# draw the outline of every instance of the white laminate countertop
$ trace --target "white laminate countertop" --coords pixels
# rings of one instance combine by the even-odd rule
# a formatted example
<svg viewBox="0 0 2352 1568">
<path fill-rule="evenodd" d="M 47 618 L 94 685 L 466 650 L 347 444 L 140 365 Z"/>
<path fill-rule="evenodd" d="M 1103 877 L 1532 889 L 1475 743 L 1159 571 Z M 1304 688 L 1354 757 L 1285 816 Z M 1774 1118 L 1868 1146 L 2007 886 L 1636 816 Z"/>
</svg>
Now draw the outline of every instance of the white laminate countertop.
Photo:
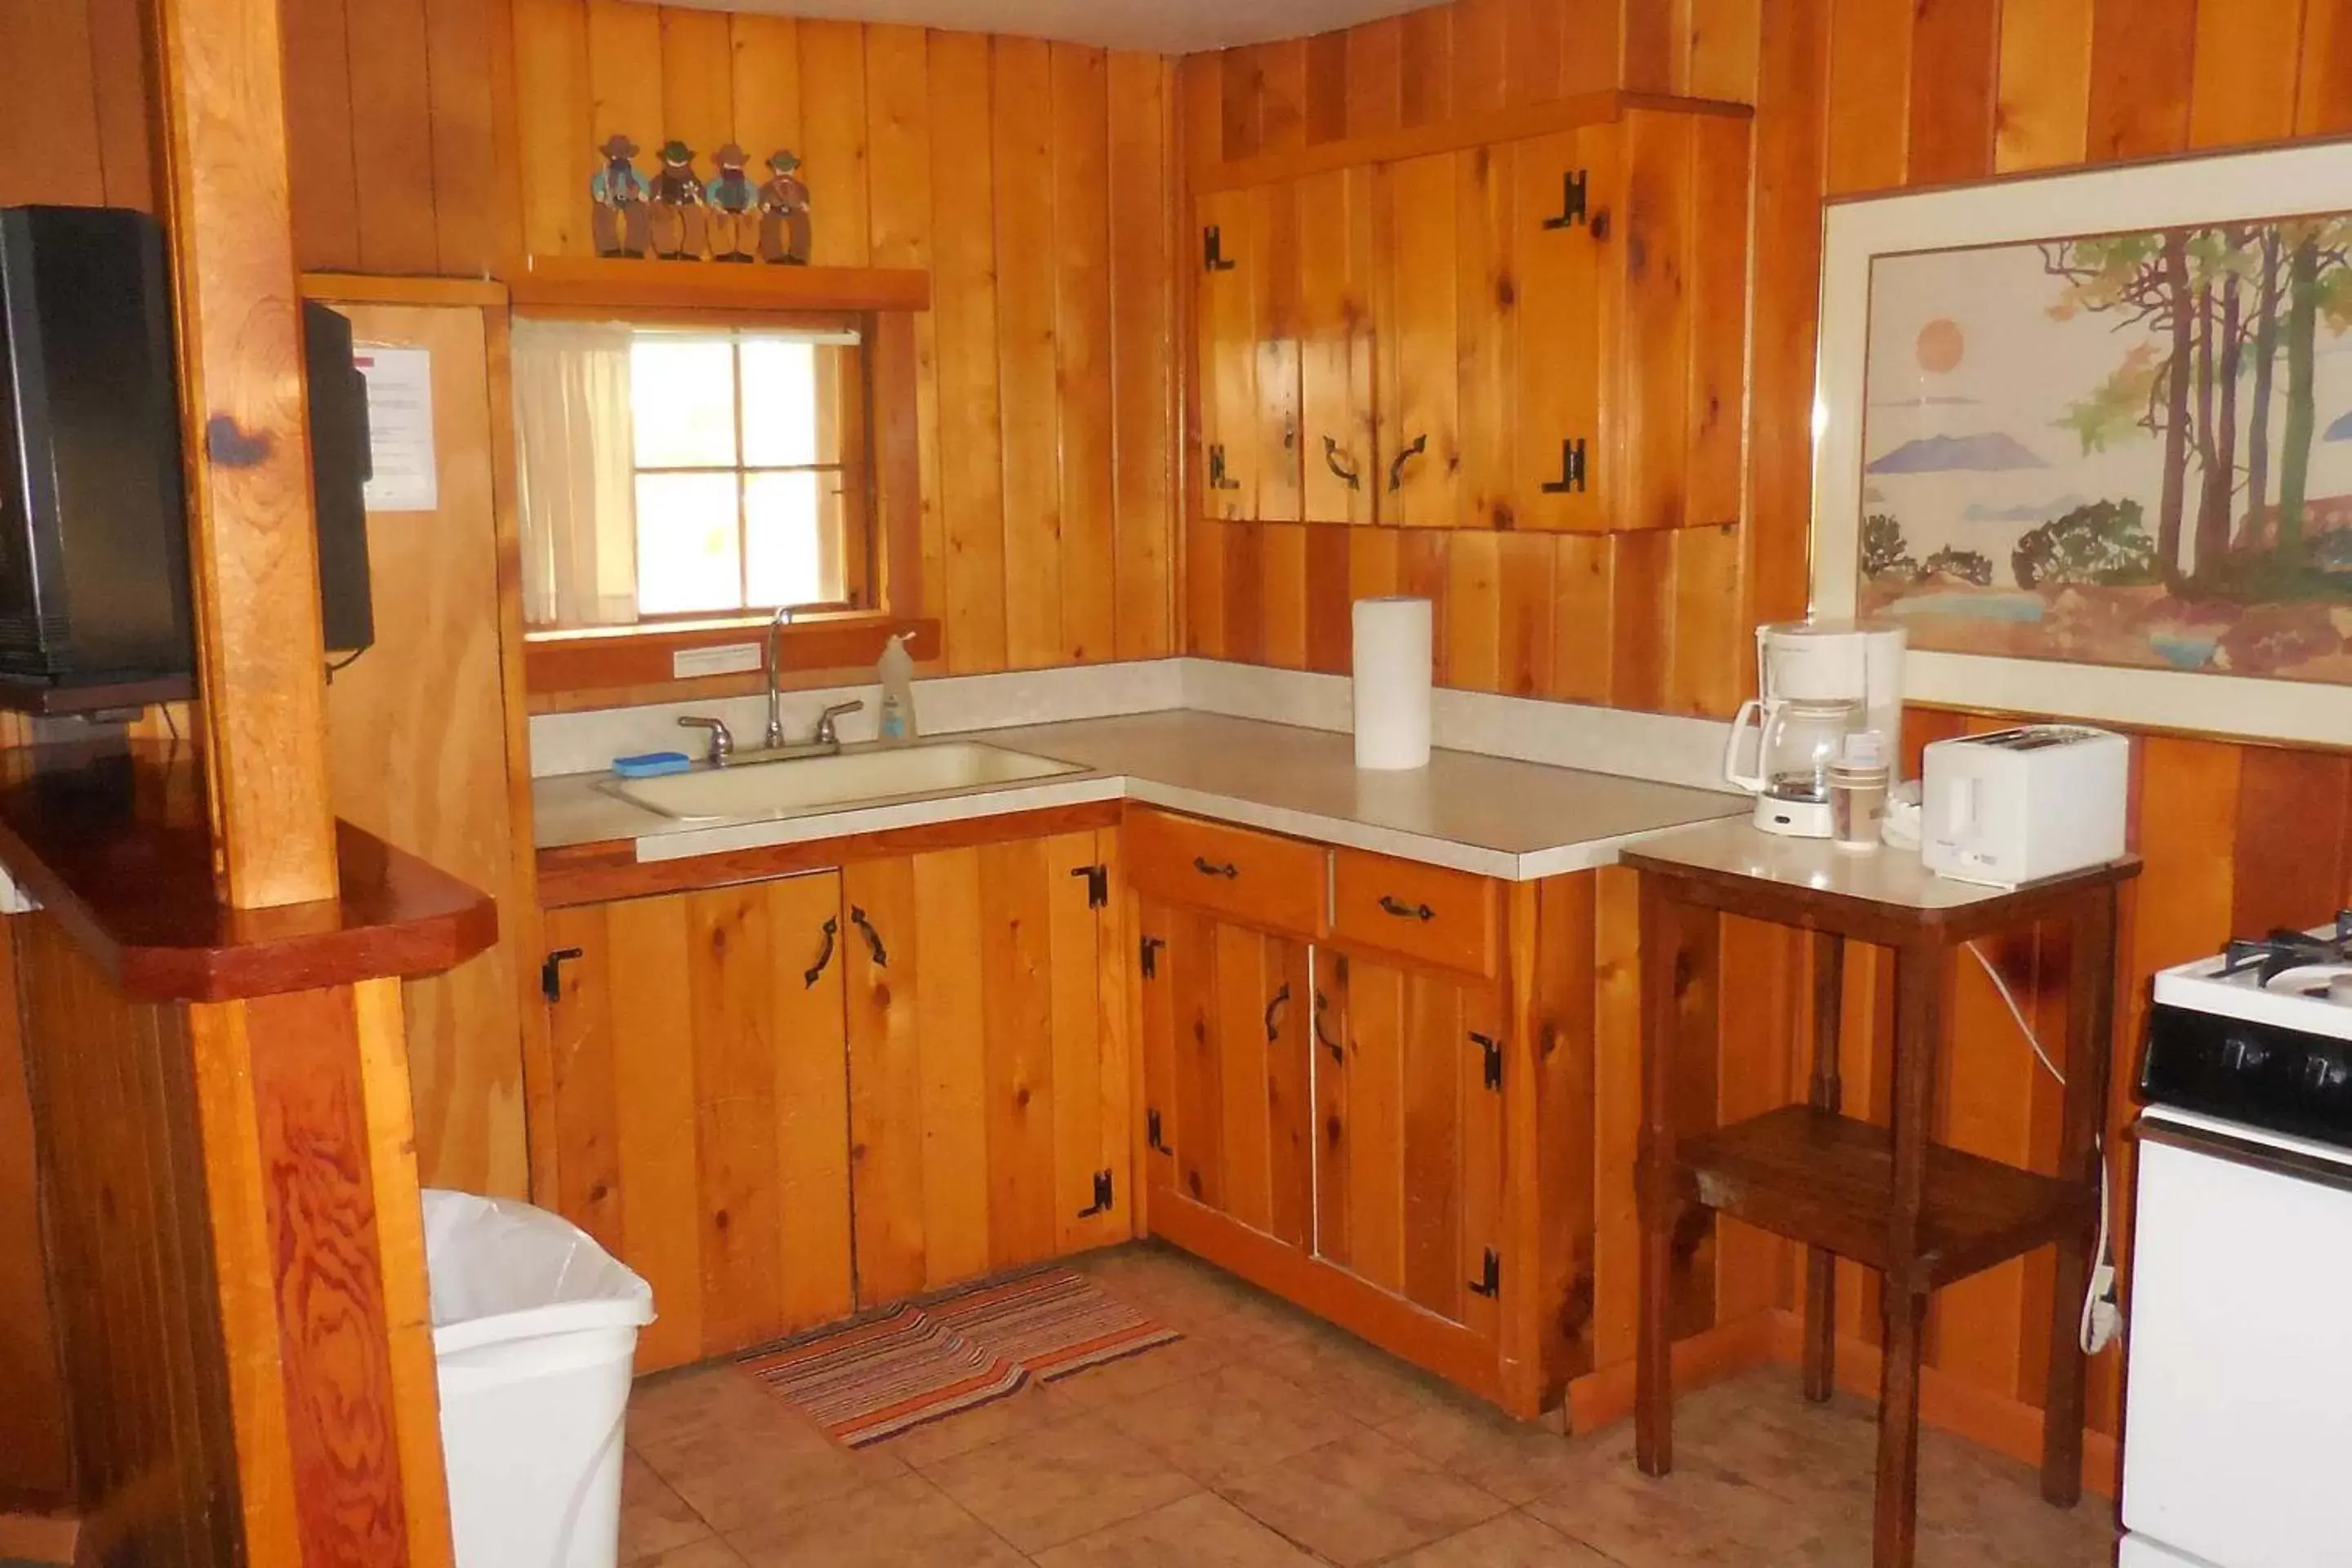
<svg viewBox="0 0 2352 1568">
<path fill-rule="evenodd" d="M 1191 814 L 1505 879 L 1529 880 L 1612 864 L 1624 847 L 1676 827 L 1747 814 L 1745 796 L 1465 752 L 1437 751 L 1426 770 L 1373 773 L 1356 769 L 1350 735 L 1181 710 L 940 737 L 994 745 L 1081 765 L 1087 771 L 1031 783 L 843 810 L 723 824 L 671 821 L 596 790 L 604 773 L 541 778 L 534 789 L 539 847 L 635 839 L 639 861 L 663 860 L 1118 798 L 1133 799 Z"/>
</svg>

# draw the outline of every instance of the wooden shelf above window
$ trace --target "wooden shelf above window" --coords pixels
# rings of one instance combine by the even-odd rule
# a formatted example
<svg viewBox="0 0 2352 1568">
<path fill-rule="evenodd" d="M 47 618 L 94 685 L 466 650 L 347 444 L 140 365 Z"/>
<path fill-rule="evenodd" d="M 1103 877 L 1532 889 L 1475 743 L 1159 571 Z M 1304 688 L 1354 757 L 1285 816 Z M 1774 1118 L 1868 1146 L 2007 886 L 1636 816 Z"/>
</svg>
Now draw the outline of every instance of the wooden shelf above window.
<svg viewBox="0 0 2352 1568">
<path fill-rule="evenodd" d="M 673 661 L 679 653 L 746 645 L 763 649 L 768 623 L 762 618 L 718 625 L 667 626 L 656 623 L 637 626 L 530 633 L 525 643 L 526 688 L 532 698 L 594 692 L 629 693 L 634 700 L 651 700 L 646 694 L 656 689 L 683 686 Z M 786 672 L 858 670 L 873 666 L 893 635 L 908 634 L 910 651 L 919 664 L 939 659 L 942 647 L 938 621 L 871 614 L 813 618 L 783 628 L 779 665 Z M 754 669 L 731 678 L 754 689 L 762 677 Z"/>
<path fill-rule="evenodd" d="M 824 311 L 877 312 L 928 310 L 931 300 L 930 274 L 915 269 L 793 267 L 779 265 L 534 257 L 507 285 L 516 308 L 561 310 L 609 309 L 621 313 L 647 310 Z"/>
</svg>

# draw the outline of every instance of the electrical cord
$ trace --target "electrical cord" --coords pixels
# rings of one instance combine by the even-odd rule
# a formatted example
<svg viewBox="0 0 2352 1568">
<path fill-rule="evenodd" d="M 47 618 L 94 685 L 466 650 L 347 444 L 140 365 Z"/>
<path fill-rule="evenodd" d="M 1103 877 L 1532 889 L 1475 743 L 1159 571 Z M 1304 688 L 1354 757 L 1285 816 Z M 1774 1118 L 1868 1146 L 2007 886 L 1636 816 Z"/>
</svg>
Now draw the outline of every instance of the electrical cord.
<svg viewBox="0 0 2352 1568">
<path fill-rule="evenodd" d="M 2085 1354 L 2098 1354 L 2116 1340 L 2122 1329 L 2121 1308 L 2115 1299 L 2116 1272 L 2112 1254 L 2110 1173 L 2102 1138 L 2095 1136 L 2095 1148 L 2099 1163 L 2100 1201 L 2099 1228 L 2095 1260 L 2078 1325 L 2078 1340 Z M 2035 1058 L 2053 1079 L 2063 1087 L 2067 1080 L 2044 1048 L 2009 983 L 1977 942 L 1964 944 L 1994 985 Z"/>
</svg>

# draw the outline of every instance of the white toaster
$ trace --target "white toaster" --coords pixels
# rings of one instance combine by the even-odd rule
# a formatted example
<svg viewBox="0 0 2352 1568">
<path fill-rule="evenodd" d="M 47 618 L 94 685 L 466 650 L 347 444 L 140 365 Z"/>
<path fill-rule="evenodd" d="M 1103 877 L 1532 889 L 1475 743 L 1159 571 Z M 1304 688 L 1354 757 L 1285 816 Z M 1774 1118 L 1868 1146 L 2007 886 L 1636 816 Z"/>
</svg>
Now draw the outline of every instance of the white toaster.
<svg viewBox="0 0 2352 1568">
<path fill-rule="evenodd" d="M 1930 744 L 1924 752 L 1921 853 L 1927 868 L 1955 879 L 2008 889 L 2111 861 L 2125 855 L 2130 746 L 2122 735 L 2074 725 L 2034 725 Z"/>
</svg>

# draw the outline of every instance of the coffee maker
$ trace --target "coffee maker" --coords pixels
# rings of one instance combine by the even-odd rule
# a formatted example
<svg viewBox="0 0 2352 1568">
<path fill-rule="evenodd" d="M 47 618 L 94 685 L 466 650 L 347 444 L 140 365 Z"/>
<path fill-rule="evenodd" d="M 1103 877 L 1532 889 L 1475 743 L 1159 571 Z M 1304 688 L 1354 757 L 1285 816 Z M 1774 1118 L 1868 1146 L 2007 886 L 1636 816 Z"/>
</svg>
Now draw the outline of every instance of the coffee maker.
<svg viewBox="0 0 2352 1568">
<path fill-rule="evenodd" d="M 1726 781 L 1756 795 L 1756 826 L 1786 837 L 1826 838 L 1832 835 L 1827 772 L 1853 749 L 1893 763 L 1900 747 L 1901 669 L 1906 635 L 1901 626 L 1886 623 L 1809 621 L 1762 626 L 1757 632 L 1760 697 L 1743 705 L 1734 723 L 1724 763 Z M 1875 734 L 1875 742 L 1851 738 Z"/>
</svg>

